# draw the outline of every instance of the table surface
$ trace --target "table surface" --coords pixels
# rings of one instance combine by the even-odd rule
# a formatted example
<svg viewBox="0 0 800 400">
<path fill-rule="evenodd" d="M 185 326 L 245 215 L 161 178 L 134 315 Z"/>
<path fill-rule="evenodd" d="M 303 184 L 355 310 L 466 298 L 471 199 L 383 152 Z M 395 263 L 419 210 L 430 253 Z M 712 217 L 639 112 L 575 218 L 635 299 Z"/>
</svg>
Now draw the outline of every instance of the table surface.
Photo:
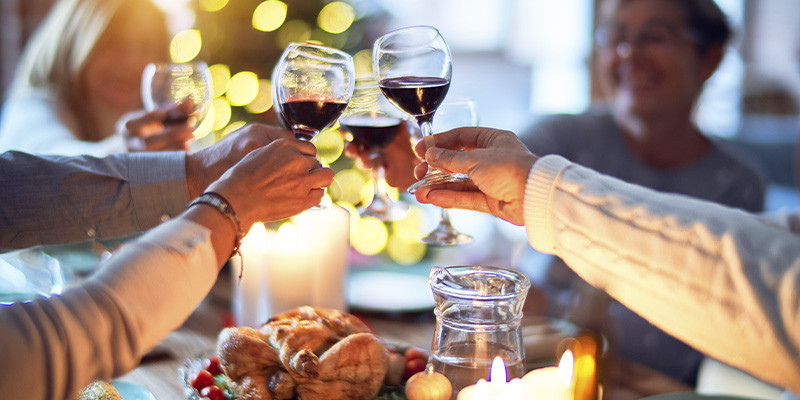
<svg viewBox="0 0 800 400">
<path fill-rule="evenodd" d="M 224 270 L 211 292 L 179 330 L 173 332 L 153 351 L 145 357 L 137 368 L 118 379 L 136 384 L 149 390 L 158 400 L 186 398 L 179 373 L 179 369 L 186 359 L 210 352 L 215 348 L 216 338 L 230 313 L 230 302 L 233 285 Z M 657 394 L 682 391 L 692 391 L 693 388 L 641 365 L 615 357 L 606 361 L 606 377 L 603 389 L 603 399 L 619 400 L 638 399 Z M 435 322 L 432 311 L 426 312 L 387 314 L 360 314 L 382 338 L 391 343 L 416 346 L 425 349 L 430 348 Z"/>
</svg>

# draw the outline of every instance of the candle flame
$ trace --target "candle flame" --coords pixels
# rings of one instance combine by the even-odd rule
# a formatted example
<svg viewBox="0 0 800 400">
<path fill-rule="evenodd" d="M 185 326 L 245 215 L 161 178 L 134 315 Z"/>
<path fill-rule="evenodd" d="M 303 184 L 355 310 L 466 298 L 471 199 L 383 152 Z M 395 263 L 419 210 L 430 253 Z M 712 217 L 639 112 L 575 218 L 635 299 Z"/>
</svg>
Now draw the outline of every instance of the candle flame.
<svg viewBox="0 0 800 400">
<path fill-rule="evenodd" d="M 560 381 L 566 386 L 568 386 L 572 380 L 575 362 L 574 361 L 574 356 L 572 351 L 568 350 L 563 353 L 558 366 L 558 376 Z"/>
<path fill-rule="evenodd" d="M 498 355 L 494 359 L 490 368 L 490 382 L 506 382 L 507 376 L 506 366 L 503 360 Z"/>
<path fill-rule="evenodd" d="M 483 379 L 479 379 L 475 385 L 475 389 L 473 395 L 473 399 L 488 399 L 490 395 L 489 385 L 487 381 Z"/>
</svg>

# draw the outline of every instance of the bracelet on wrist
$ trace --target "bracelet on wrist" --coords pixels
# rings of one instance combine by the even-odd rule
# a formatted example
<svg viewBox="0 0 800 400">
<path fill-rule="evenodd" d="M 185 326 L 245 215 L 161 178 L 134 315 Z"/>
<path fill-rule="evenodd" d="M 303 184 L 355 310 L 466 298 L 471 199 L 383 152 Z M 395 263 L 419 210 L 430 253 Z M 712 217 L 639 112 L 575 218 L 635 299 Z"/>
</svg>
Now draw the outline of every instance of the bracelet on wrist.
<svg viewBox="0 0 800 400">
<path fill-rule="evenodd" d="M 192 201 L 187 208 L 190 208 L 199 204 L 205 204 L 213 207 L 222 214 L 232 221 L 235 231 L 235 236 L 234 247 L 230 257 L 231 257 L 235 254 L 241 258 L 240 247 L 241 241 L 244 235 L 241 226 L 240 222 L 235 212 L 229 202 L 220 194 L 213 192 L 205 192 Z M 239 279 L 241 279 L 241 270 Z"/>
</svg>

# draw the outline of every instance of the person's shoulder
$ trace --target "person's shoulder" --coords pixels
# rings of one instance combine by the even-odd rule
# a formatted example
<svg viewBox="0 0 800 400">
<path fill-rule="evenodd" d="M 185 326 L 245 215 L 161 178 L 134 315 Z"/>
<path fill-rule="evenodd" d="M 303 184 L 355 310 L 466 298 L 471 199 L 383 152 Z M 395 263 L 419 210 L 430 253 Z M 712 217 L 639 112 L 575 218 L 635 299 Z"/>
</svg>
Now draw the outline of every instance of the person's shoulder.
<svg viewBox="0 0 800 400">
<path fill-rule="evenodd" d="M 594 108 L 575 114 L 562 113 L 545 115 L 538 118 L 519 134 L 522 141 L 529 147 L 547 148 L 552 147 L 564 148 L 579 143 L 583 143 L 618 132 L 612 115 L 607 110 Z"/>
</svg>

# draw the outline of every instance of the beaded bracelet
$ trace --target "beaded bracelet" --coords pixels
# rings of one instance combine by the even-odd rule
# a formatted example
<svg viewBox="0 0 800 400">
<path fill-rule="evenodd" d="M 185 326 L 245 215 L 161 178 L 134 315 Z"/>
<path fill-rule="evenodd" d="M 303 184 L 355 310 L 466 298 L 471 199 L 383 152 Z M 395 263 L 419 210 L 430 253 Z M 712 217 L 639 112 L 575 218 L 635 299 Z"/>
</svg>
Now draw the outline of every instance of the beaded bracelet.
<svg viewBox="0 0 800 400">
<path fill-rule="evenodd" d="M 239 219 L 228 201 L 224 197 L 217 193 L 213 192 L 205 192 L 190 203 L 188 207 L 189 208 L 198 204 L 206 204 L 211 206 L 227 217 L 233 222 L 236 232 L 236 236 L 233 251 L 230 257 L 236 254 L 241 258 L 240 246 L 243 235 Z M 241 280 L 241 272 L 239 277 Z"/>
</svg>

